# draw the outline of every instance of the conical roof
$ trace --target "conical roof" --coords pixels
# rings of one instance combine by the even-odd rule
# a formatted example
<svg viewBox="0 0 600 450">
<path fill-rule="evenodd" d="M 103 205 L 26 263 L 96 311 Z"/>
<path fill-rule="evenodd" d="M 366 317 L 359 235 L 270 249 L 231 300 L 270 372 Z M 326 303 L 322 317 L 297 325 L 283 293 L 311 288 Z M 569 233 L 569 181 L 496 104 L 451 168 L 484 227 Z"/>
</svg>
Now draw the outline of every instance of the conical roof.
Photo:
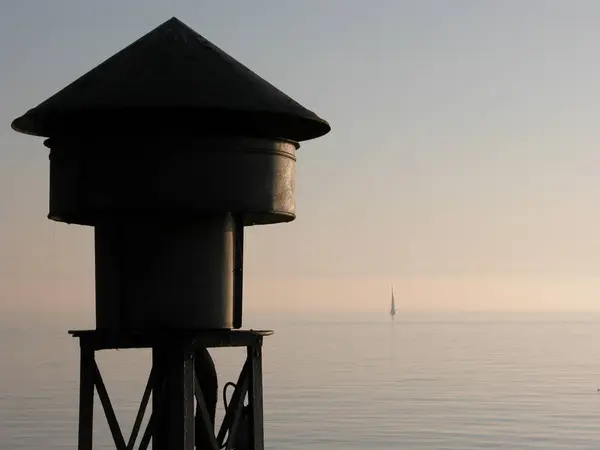
<svg viewBox="0 0 600 450">
<path fill-rule="evenodd" d="M 12 128 L 23 133 L 49 137 L 108 132 L 131 133 L 171 129 L 190 134 L 217 133 L 255 135 L 300 141 L 318 137 L 330 132 L 330 125 L 314 113 L 308 110 L 211 43 L 176 18 L 172 18 L 111 57 L 39 105 L 13 121 Z"/>
</svg>

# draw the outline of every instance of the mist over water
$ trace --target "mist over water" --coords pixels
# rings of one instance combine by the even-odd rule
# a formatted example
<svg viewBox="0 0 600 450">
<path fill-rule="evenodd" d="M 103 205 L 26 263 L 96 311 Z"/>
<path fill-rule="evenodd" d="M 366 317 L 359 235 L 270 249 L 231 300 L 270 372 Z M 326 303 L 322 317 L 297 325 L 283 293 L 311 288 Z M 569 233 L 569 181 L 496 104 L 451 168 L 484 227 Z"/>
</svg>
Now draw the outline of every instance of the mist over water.
<svg viewBox="0 0 600 450">
<path fill-rule="evenodd" d="M 264 341 L 265 448 L 327 450 L 343 448 L 416 449 L 597 449 L 600 418 L 600 358 L 594 344 L 600 341 L 600 314 L 399 314 L 392 325 L 384 312 L 380 314 L 347 313 L 340 317 L 327 315 L 294 317 L 250 315 L 244 326 L 275 329 L 275 334 Z M 68 328 L 87 328 L 92 324 L 75 317 L 58 321 L 48 317 L 20 315 L 0 318 L 0 353 L 3 363 L 0 372 L 0 449 L 76 449 L 79 363 L 78 342 L 67 334 Z M 139 350 L 99 352 L 97 359 L 124 433 L 127 439 L 146 381 L 150 365 L 150 351 Z M 212 350 L 219 374 L 220 390 L 226 381 L 235 381 L 244 356 L 241 349 Z M 96 402 L 94 448 L 115 448 L 99 403 Z"/>
</svg>

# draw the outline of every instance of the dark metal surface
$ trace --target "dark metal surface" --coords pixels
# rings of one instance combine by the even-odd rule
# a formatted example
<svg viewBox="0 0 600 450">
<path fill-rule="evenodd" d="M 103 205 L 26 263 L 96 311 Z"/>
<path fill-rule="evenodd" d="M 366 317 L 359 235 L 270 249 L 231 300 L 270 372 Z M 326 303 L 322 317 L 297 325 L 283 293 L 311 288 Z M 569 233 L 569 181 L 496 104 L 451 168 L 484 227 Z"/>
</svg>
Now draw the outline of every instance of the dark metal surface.
<svg viewBox="0 0 600 450">
<path fill-rule="evenodd" d="M 78 450 L 92 450 L 93 446 L 93 421 L 94 399 L 94 387 L 95 389 L 94 378 L 95 354 L 93 347 L 81 345 L 80 352 L 80 381 L 79 406 Z"/>
<path fill-rule="evenodd" d="M 252 412 L 251 417 L 251 440 L 252 444 L 250 448 L 255 449 L 264 449 L 264 434 L 263 411 L 263 394 L 262 371 L 262 346 L 256 345 L 251 347 L 247 347 L 247 359 L 251 361 L 250 378 L 249 404 Z"/>
<path fill-rule="evenodd" d="M 158 345 L 172 345 L 177 346 L 185 342 L 193 348 L 244 347 L 261 344 L 263 337 L 272 335 L 273 331 L 267 330 L 162 330 L 138 332 L 138 333 L 95 330 L 74 330 L 68 332 L 73 336 L 80 339 L 82 344 L 94 350 L 141 348 L 151 348 Z"/>
<path fill-rule="evenodd" d="M 198 222 L 184 221 L 124 221 L 95 226 L 96 262 L 96 327 L 103 330 L 188 329 L 213 329 L 232 328 L 233 322 L 233 225 L 230 215 L 210 217 Z"/>
<path fill-rule="evenodd" d="M 92 226 L 107 220 L 199 220 L 206 215 L 231 213 L 242 216 L 246 225 L 288 222 L 294 219 L 296 208 L 295 187 L 297 143 L 279 139 L 233 138 L 192 138 L 170 135 L 160 137 L 114 138 L 106 137 L 49 139 L 45 143 L 50 149 L 50 218 L 57 221 Z"/>
<path fill-rule="evenodd" d="M 234 217 L 234 268 L 233 281 L 234 285 L 233 294 L 233 328 L 238 329 L 242 327 L 243 307 L 243 267 L 244 245 L 244 225 L 243 220 L 240 216 Z"/>
<path fill-rule="evenodd" d="M 209 334 L 225 334 L 221 332 L 204 332 L 195 337 L 189 334 L 180 333 L 181 340 L 156 343 L 152 348 L 153 364 L 130 437 L 126 443 L 95 359 L 95 351 L 99 349 L 92 338 L 103 334 L 94 330 L 70 332 L 80 338 L 81 354 L 81 373 L 79 443 L 79 450 L 91 450 L 92 444 L 94 386 L 98 392 L 117 450 L 133 450 L 149 399 L 152 395 L 152 412 L 139 446 L 140 450 L 147 449 L 151 439 L 155 450 L 176 449 L 191 450 L 195 447 L 199 450 L 217 450 L 224 447 L 237 450 L 264 450 L 262 388 L 262 337 L 271 332 L 250 330 L 230 331 L 226 334 L 238 336 L 255 337 L 246 343 L 247 356 L 238 378 L 232 398 L 228 405 L 217 435 L 215 437 L 214 410 L 217 398 L 212 391 L 216 390 L 216 369 L 212 367 L 197 369 L 196 356 L 208 353 L 205 347 L 193 349 L 206 341 Z M 245 396 L 248 398 L 249 407 L 243 405 Z M 198 407 L 194 416 L 194 399 Z M 212 366 L 210 357 L 206 361 Z M 251 429 L 245 428 L 249 424 Z"/>
<path fill-rule="evenodd" d="M 222 328 L 241 327 L 242 303 L 243 225 L 291 221 L 295 216 L 295 143 L 264 139 L 169 139 L 152 139 L 97 139 L 90 143 L 77 139 L 50 139 L 47 144 L 51 149 L 50 166 L 50 217 L 59 221 L 95 226 L 96 290 L 97 328 Z M 125 149 L 138 145 L 136 153 L 128 153 Z M 236 248 L 234 234 L 240 238 Z M 233 267 L 235 254 L 238 264 Z M 88 152 L 78 150 L 87 146 Z"/>
<path fill-rule="evenodd" d="M 194 368 L 194 352 L 184 346 L 164 346 L 160 345 L 152 349 L 153 367 L 166 376 L 166 382 L 163 388 L 165 397 L 164 412 L 156 422 L 153 439 L 153 450 L 170 450 L 175 449 L 194 450 L 195 435 L 194 416 L 194 391 L 195 387 Z"/>
<path fill-rule="evenodd" d="M 16 131 L 41 136 L 105 132 L 139 134 L 141 130 L 176 129 L 195 134 L 232 134 L 269 137 L 282 137 L 299 141 L 320 137 L 331 130 L 327 122 L 302 106 L 177 19 L 172 18 L 145 35 L 13 122 L 12 126 Z"/>
</svg>

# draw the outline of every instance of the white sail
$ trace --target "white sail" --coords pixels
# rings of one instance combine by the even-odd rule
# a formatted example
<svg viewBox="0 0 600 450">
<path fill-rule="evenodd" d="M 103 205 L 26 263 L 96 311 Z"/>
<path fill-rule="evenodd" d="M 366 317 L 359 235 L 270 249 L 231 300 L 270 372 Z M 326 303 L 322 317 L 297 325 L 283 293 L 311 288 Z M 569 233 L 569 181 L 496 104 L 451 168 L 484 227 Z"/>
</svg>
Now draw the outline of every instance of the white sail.
<svg viewBox="0 0 600 450">
<path fill-rule="evenodd" d="M 393 321 L 393 319 L 397 312 L 395 304 L 395 298 L 394 293 L 393 286 L 392 284 L 391 291 L 391 303 L 390 314 Z"/>
</svg>

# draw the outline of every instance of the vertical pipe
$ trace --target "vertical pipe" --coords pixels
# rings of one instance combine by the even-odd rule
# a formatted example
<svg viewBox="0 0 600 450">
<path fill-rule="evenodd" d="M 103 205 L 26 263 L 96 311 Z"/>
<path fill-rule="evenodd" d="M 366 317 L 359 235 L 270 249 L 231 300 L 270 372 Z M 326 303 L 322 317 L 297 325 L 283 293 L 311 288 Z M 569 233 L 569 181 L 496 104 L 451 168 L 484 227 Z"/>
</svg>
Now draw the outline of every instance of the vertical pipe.
<svg viewBox="0 0 600 450">
<path fill-rule="evenodd" d="M 234 285 L 233 298 L 233 328 L 238 329 L 242 327 L 243 301 L 243 270 L 244 236 L 244 223 L 242 215 L 236 215 L 234 219 L 234 231 L 233 235 L 234 239 L 234 277 L 233 281 Z"/>
</svg>

